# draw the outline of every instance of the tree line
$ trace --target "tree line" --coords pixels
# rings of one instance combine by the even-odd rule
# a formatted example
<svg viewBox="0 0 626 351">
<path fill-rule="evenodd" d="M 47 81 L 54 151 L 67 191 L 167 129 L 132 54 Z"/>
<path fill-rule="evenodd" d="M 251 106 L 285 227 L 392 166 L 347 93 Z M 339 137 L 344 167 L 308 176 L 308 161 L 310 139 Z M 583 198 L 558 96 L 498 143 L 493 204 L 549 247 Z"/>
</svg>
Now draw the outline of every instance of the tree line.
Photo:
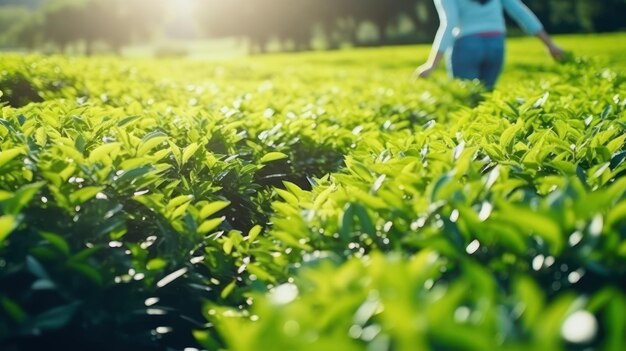
<svg viewBox="0 0 626 351">
<path fill-rule="evenodd" d="M 52 45 L 59 51 L 64 52 L 73 45 L 81 44 L 85 54 L 91 54 L 95 43 L 104 43 L 112 52 L 118 52 L 125 46 L 135 41 L 147 38 L 157 26 L 162 14 L 162 9 L 157 6 L 152 6 L 154 1 L 148 0 L 47 0 L 33 12 L 18 6 L 0 7 L 0 23 L 4 22 L 4 27 L 2 39 L 5 45 L 33 50 L 48 45 Z"/>
<path fill-rule="evenodd" d="M 196 0 L 192 18 L 186 19 L 192 23 L 197 36 L 216 38 L 231 37 L 247 39 L 251 51 L 264 53 L 272 43 L 278 43 L 283 50 L 310 50 L 316 38 L 323 38 L 326 48 L 336 48 L 345 43 L 356 45 L 382 45 L 406 42 L 427 42 L 433 39 L 439 21 L 432 0 Z M 63 51 L 79 42 L 85 53 L 91 53 L 95 43 L 103 44 L 115 53 L 129 43 L 146 40 L 153 34 L 163 29 L 163 24 L 171 15 L 166 0 L 41 0 L 41 4 L 35 10 L 17 7 L 0 7 L 0 39 L 7 45 L 33 49 L 47 45 Z M 625 28 L 621 15 L 626 12 L 626 0 L 524 0 L 526 4 L 535 12 L 550 32 L 557 33 L 617 31 Z M 366 24 L 375 34 L 364 40 L 358 35 Z"/>
</svg>

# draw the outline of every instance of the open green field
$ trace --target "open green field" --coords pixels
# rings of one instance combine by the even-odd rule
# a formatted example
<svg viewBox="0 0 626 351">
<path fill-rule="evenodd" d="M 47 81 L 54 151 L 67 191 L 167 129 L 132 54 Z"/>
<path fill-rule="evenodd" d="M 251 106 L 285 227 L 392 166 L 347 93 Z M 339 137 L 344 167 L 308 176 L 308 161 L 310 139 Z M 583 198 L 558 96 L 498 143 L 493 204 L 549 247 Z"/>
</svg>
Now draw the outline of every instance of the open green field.
<svg viewBox="0 0 626 351">
<path fill-rule="evenodd" d="M 487 94 L 477 83 L 451 81 L 442 70 L 429 80 L 413 81 L 411 72 L 426 59 L 429 47 L 397 47 L 234 58 L 230 60 L 96 58 L 6 55 L 0 58 L 0 329 L 0 350 L 356 350 L 379 351 L 449 350 L 626 350 L 626 45 L 626 34 L 556 37 L 557 42 L 575 54 L 567 63 L 555 64 L 535 39 L 510 39 L 506 69 L 496 91 Z"/>
</svg>

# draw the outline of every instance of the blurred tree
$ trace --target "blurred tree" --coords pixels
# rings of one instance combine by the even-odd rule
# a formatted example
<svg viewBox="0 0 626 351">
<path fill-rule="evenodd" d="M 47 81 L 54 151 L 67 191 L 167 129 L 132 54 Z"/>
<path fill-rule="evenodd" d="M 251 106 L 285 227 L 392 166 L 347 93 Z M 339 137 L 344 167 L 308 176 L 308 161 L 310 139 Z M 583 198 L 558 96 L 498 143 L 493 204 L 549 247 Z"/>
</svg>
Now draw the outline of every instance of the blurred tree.
<svg viewBox="0 0 626 351">
<path fill-rule="evenodd" d="M 317 20 L 326 38 L 327 46 L 332 49 L 338 48 L 343 41 L 355 42 L 356 38 L 356 29 L 353 21 L 348 20 L 354 13 L 354 0 L 319 0 L 317 11 L 315 12 Z"/>
<path fill-rule="evenodd" d="M 0 12 L 0 44 L 5 44 L 12 41 L 11 34 L 13 28 L 18 26 L 27 21 L 31 15 L 31 11 L 23 7 L 13 6 L 7 6 L 2 8 Z"/>
<path fill-rule="evenodd" d="M 433 1 L 429 0 L 419 0 L 417 4 L 417 17 L 415 20 L 417 24 L 416 26 L 418 29 L 418 36 L 420 41 L 428 42 L 432 41 L 438 29 L 439 23 L 439 18 Z"/>
<path fill-rule="evenodd" d="M 42 25 L 44 35 L 44 39 L 54 43 L 62 52 L 66 52 L 70 44 L 77 42 L 83 34 L 84 28 L 81 27 L 84 10 L 85 0 L 52 0 L 47 2 L 44 11 L 44 19 Z"/>
<path fill-rule="evenodd" d="M 159 21 L 162 14 L 162 2 L 145 0 L 50 0 L 45 4 L 42 29 L 45 34 L 44 38 L 56 44 L 64 52 L 71 44 L 84 43 L 86 55 L 90 55 L 93 51 L 93 45 L 98 42 L 106 43 L 114 52 L 119 53 L 122 47 L 136 39 L 145 38 Z"/>
<path fill-rule="evenodd" d="M 33 13 L 26 19 L 16 24 L 8 30 L 6 37 L 7 43 L 11 45 L 24 48 L 32 51 L 43 41 L 43 27 L 41 15 L 37 13 Z"/>
<path fill-rule="evenodd" d="M 528 7 L 531 8 L 543 24 L 546 29 L 550 32 L 555 32 L 552 26 L 552 10 L 551 1 L 539 0 L 526 0 L 525 2 Z"/>
<path fill-rule="evenodd" d="M 315 27 L 320 28 L 324 34 L 329 48 L 335 48 L 345 41 L 356 43 L 359 25 L 366 21 L 372 23 L 378 28 L 380 43 L 387 43 L 389 27 L 397 24 L 400 15 L 405 14 L 415 23 L 420 21 L 415 6 L 430 0 L 305 0 L 235 0 L 229 1 L 211 0 L 200 3 L 199 18 L 208 35 L 218 37 L 222 36 L 245 37 L 251 41 L 251 52 L 265 52 L 269 43 L 273 40 L 283 43 L 284 48 L 290 48 L 294 50 L 310 50 Z"/>
<path fill-rule="evenodd" d="M 227 2 L 218 0 L 208 0 L 199 4 L 198 19 L 203 25 L 208 36 L 215 37 L 243 37 L 248 39 L 251 52 L 266 52 L 272 39 L 282 43 L 285 48 L 290 48 L 294 50 L 310 50 L 313 27 L 320 13 L 317 4 L 309 0 L 232 0 Z"/>
<path fill-rule="evenodd" d="M 378 30 L 378 35 L 379 39 L 378 44 L 383 45 L 388 44 L 388 33 L 390 25 L 397 24 L 400 14 L 415 13 L 414 0 L 390 0 L 386 1 L 372 0 L 360 0 L 360 6 L 356 7 L 361 10 L 358 13 L 358 22 L 368 21 L 374 23 Z"/>
<path fill-rule="evenodd" d="M 81 25 L 83 29 L 83 37 L 85 41 L 87 54 L 91 54 L 93 45 L 97 42 L 105 43 L 114 52 L 119 54 L 122 48 L 136 40 L 144 39 L 149 36 L 161 19 L 163 14 L 163 8 L 162 3 L 148 0 L 89 0 L 85 7 Z"/>
<path fill-rule="evenodd" d="M 610 0 L 596 1 L 590 0 L 589 2 L 593 3 L 594 11 L 591 19 L 594 31 L 603 32 L 617 31 L 626 29 L 626 22 L 624 19 L 626 12 L 626 0 Z"/>
<path fill-rule="evenodd" d="M 583 32 L 603 32 L 623 30 L 626 26 L 623 16 L 626 11 L 626 0 L 525 0 L 525 2 L 537 15 L 549 32 L 558 33 Z"/>
<path fill-rule="evenodd" d="M 365 22 L 371 23 L 376 27 L 378 34 L 378 40 L 375 44 L 383 45 L 392 43 L 390 36 L 392 28 L 398 29 L 402 17 L 409 20 L 420 38 L 425 41 L 435 34 L 438 24 L 438 17 L 432 0 L 389 0 L 385 1 L 377 0 L 328 0 L 322 2 L 327 8 L 321 19 L 326 34 L 334 40 L 335 47 L 338 37 L 358 45 L 358 34 L 359 26 Z"/>
</svg>

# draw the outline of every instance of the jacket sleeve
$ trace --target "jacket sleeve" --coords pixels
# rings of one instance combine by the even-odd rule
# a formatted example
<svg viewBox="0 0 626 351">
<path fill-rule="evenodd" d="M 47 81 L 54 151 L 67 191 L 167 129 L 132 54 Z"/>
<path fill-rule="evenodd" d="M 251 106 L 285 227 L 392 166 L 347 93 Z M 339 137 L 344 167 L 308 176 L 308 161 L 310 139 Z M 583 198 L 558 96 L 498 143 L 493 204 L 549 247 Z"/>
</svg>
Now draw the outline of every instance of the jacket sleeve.
<svg viewBox="0 0 626 351">
<path fill-rule="evenodd" d="M 433 0 L 440 19 L 440 24 L 433 45 L 433 49 L 438 52 L 445 52 L 452 44 L 454 40 L 453 30 L 458 26 L 459 16 L 459 11 L 457 3 L 457 0 Z"/>
<path fill-rule="evenodd" d="M 543 26 L 539 20 L 533 12 L 520 0 L 502 0 L 503 7 L 507 14 L 527 33 L 531 35 L 534 35 L 543 30 Z"/>
</svg>

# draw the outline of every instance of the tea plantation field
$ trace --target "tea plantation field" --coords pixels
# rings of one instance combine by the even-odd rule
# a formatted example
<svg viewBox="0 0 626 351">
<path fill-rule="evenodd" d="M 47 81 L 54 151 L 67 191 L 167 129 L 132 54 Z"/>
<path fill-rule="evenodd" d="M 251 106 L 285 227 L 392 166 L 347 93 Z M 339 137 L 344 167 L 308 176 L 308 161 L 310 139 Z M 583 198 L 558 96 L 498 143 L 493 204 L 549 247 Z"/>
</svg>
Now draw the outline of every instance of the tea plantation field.
<svg viewBox="0 0 626 351">
<path fill-rule="evenodd" d="M 459 350 L 626 350 L 626 45 L 626 34 L 613 35 L 559 37 L 557 41 L 575 54 L 566 63 L 554 64 L 534 39 L 510 39 L 506 71 L 496 91 L 488 93 L 475 83 L 450 81 L 442 70 L 429 80 L 412 81 L 411 73 L 427 56 L 427 47 L 362 49 L 323 53 L 281 54 L 226 60 L 87 58 L 4 55 L 0 59 L 0 350 L 357 350 L 378 351 Z"/>
</svg>

